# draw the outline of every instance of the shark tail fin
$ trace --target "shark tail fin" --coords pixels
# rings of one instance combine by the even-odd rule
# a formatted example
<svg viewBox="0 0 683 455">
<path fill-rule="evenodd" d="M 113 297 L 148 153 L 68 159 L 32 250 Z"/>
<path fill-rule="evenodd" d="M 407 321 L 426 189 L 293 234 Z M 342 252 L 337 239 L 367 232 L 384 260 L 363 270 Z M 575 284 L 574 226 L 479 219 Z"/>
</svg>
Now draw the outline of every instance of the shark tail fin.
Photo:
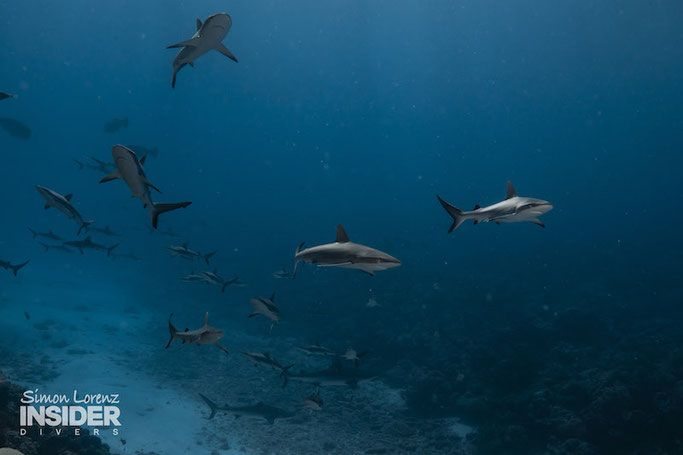
<svg viewBox="0 0 683 455">
<path fill-rule="evenodd" d="M 200 396 L 209 407 L 211 411 L 211 413 L 209 417 L 208 418 L 209 420 L 213 419 L 217 411 L 219 410 L 217 405 L 202 394 L 199 394 Z"/>
<path fill-rule="evenodd" d="M 203 256 L 204 259 L 207 265 L 209 265 L 210 258 L 217 253 L 215 252 L 217 251 L 213 251 L 213 252 L 208 253 Z"/>
<path fill-rule="evenodd" d="M 156 230 L 158 223 L 158 218 L 160 214 L 177 209 L 182 208 L 189 206 L 192 203 L 188 201 L 189 202 L 171 203 L 154 203 L 150 205 L 150 216 L 152 225 Z"/>
<path fill-rule="evenodd" d="M 49 245 L 46 244 L 42 242 L 39 243 L 44 247 L 44 248 L 46 252 L 49 251 Z"/>
<path fill-rule="evenodd" d="M 466 219 L 464 215 L 463 216 L 463 211 L 448 203 L 442 199 L 437 195 L 437 197 L 442 206 L 449 214 L 453 219 L 453 223 L 448 230 L 449 234 L 462 224 Z"/>
<path fill-rule="evenodd" d="M 112 246 L 107 248 L 107 256 L 109 257 L 114 249 L 119 246 L 119 243 L 117 243 L 113 245 Z"/>
<path fill-rule="evenodd" d="M 85 229 L 87 233 L 88 226 L 94 223 L 94 220 L 89 220 L 91 221 L 84 221 L 80 224 L 79 229 L 77 235 L 81 235 L 80 234 L 83 229 Z"/>
<path fill-rule="evenodd" d="M 175 341 L 178 331 L 173 325 L 171 321 L 173 314 L 172 312 L 169 317 L 169 323 L 168 321 L 170 335 L 170 339 L 166 347 L 166 349 L 170 347 L 171 344 Z"/>
<path fill-rule="evenodd" d="M 14 276 L 17 276 L 18 271 L 29 263 L 29 260 L 28 260 L 24 262 L 24 263 L 16 265 L 10 265 L 11 270 L 12 269 Z"/>
<path fill-rule="evenodd" d="M 35 239 L 36 238 L 38 233 L 32 229 L 30 228 L 27 229 L 31 232 L 31 233 L 33 237 L 31 238 Z"/>
<path fill-rule="evenodd" d="M 295 254 L 295 264 L 292 276 L 292 280 L 296 278 L 296 276 L 299 261 L 296 257 L 302 250 L 306 242 L 302 242 L 297 248 Z M 284 266 L 283 269 L 284 271 Z"/>
<path fill-rule="evenodd" d="M 236 275 L 233 279 L 222 284 L 222 292 L 224 292 L 226 288 L 227 287 L 232 284 L 238 281 L 239 279 L 238 275 L 237 277 Z"/>
</svg>

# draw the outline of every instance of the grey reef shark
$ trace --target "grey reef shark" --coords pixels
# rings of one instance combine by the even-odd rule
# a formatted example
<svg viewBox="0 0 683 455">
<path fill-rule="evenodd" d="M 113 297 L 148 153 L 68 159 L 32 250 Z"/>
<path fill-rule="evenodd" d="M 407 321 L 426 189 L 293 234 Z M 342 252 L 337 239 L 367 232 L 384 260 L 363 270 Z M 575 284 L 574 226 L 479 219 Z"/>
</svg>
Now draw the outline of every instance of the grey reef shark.
<svg viewBox="0 0 683 455">
<path fill-rule="evenodd" d="M 32 233 L 33 239 L 40 237 L 52 240 L 58 240 L 56 241 L 64 240 L 59 236 L 55 234 L 54 234 L 52 230 L 50 230 L 47 232 L 42 232 L 36 231 L 30 228 L 27 229 Z"/>
<path fill-rule="evenodd" d="M 112 252 L 119 244 L 117 243 L 109 247 L 93 242 L 90 236 L 87 236 L 85 240 L 79 240 L 63 242 L 63 246 L 68 247 L 72 247 L 78 249 L 81 254 L 84 254 L 84 249 L 89 249 L 99 251 L 106 251 L 108 257 Z"/>
<path fill-rule="evenodd" d="M 188 248 L 188 243 L 186 242 L 179 246 L 171 246 L 167 248 L 171 253 L 171 257 L 180 257 L 187 260 L 204 259 L 204 260 L 208 266 L 210 259 L 217 251 L 214 251 L 206 254 L 202 254 L 196 251 L 192 250 Z"/>
<path fill-rule="evenodd" d="M 188 64 L 194 68 L 194 61 L 206 53 L 211 50 L 216 50 L 237 63 L 237 59 L 222 43 L 223 39 L 225 38 L 231 27 L 232 23 L 231 17 L 225 13 L 219 13 L 210 16 L 203 22 L 199 19 L 196 20 L 197 31 L 190 39 L 168 46 L 167 49 L 180 47 L 182 48 L 173 60 L 172 88 L 175 88 L 176 76 L 179 70 Z"/>
<path fill-rule="evenodd" d="M 531 222 L 541 227 L 545 227 L 544 223 L 537 218 L 553 209 L 553 205 L 549 202 L 544 200 L 526 197 L 519 197 L 512 183 L 508 180 L 507 185 L 507 194 L 505 200 L 486 207 L 481 207 L 477 204 L 472 211 L 463 211 L 445 201 L 437 195 L 439 201 L 443 207 L 450 215 L 454 220 L 448 231 L 449 233 L 456 229 L 466 220 L 473 220 L 475 225 L 484 222 L 495 222 L 496 224 L 518 222 Z"/>
<path fill-rule="evenodd" d="M 374 379 L 376 375 L 354 368 L 344 368 L 339 360 L 334 360 L 330 366 L 324 370 L 312 372 L 301 372 L 298 374 L 292 374 L 287 371 L 282 375 L 284 380 L 283 385 L 283 389 L 291 381 L 295 381 L 309 383 L 319 387 L 330 386 L 348 386 L 354 388 L 360 384 Z"/>
<path fill-rule="evenodd" d="M 11 264 L 11 263 L 6 261 L 0 260 L 0 267 L 1 267 L 7 270 L 7 269 L 11 269 L 13 272 L 14 276 L 17 276 L 19 270 L 28 264 L 30 260 L 28 260 L 23 263 L 15 265 Z"/>
<path fill-rule="evenodd" d="M 205 316 L 205 321 L 203 327 L 191 331 L 186 328 L 184 332 L 178 331 L 173 325 L 171 321 L 173 314 L 172 312 L 169 318 L 168 326 L 169 324 L 170 339 L 165 348 L 169 348 L 174 341 L 179 339 L 183 343 L 196 344 L 197 346 L 209 344 L 217 347 L 227 354 L 229 354 L 228 350 L 217 343 L 224 336 L 224 332 L 217 328 L 208 325 L 209 312 L 207 312 Z"/>
<path fill-rule="evenodd" d="M 247 317 L 251 318 L 258 315 L 262 315 L 268 318 L 272 322 L 268 333 L 271 333 L 273 328 L 280 320 L 280 309 L 274 304 L 275 294 L 273 293 L 270 299 L 259 297 L 253 297 L 249 299 L 249 303 L 253 306 L 253 312 Z"/>
<path fill-rule="evenodd" d="M 211 411 L 211 415 L 207 418 L 212 420 L 218 411 L 225 411 L 234 415 L 235 419 L 243 416 L 263 418 L 270 424 L 273 425 L 276 419 L 284 419 L 292 417 L 296 414 L 295 413 L 265 404 L 263 402 L 259 402 L 253 405 L 239 406 L 230 406 L 228 405 L 220 406 L 216 404 L 200 393 L 199 395 L 209 407 Z"/>
<path fill-rule="evenodd" d="M 220 287 L 222 292 L 225 292 L 226 287 L 227 287 L 239 280 L 239 278 L 235 277 L 230 280 L 225 279 L 218 274 L 216 270 L 212 271 L 201 271 L 199 274 L 204 278 L 204 282 L 208 284 L 213 285 Z"/>
<path fill-rule="evenodd" d="M 326 244 L 304 249 L 304 243 L 300 244 L 295 253 L 295 263 L 293 275 L 295 278 L 299 262 L 315 264 L 320 267 L 339 267 L 357 269 L 371 275 L 378 271 L 400 266 L 401 262 L 388 254 L 370 247 L 350 242 L 343 226 L 338 224 L 335 243 Z"/>
<path fill-rule="evenodd" d="M 132 197 L 139 198 L 142 202 L 144 207 L 149 208 L 151 223 L 156 230 L 158 223 L 158 216 L 163 213 L 177 209 L 189 206 L 192 202 L 168 203 L 156 203 L 152 201 L 150 190 L 152 188 L 161 193 L 146 177 L 143 167 L 145 161 L 145 157 L 139 160 L 133 151 L 121 145 L 115 145 L 112 149 L 112 154 L 117 170 L 104 177 L 99 183 L 102 183 L 117 179 L 122 179 L 127 185 L 132 192 Z"/>
<path fill-rule="evenodd" d="M 36 190 L 43 196 L 46 201 L 44 208 L 46 210 L 53 207 L 66 214 L 68 218 L 72 219 L 79 225 L 78 234 L 80 234 L 83 229 L 88 229 L 86 228 L 95 221 L 84 221 L 81 215 L 71 204 L 72 194 L 68 194 L 64 196 L 48 188 L 40 186 L 35 186 Z"/>
<path fill-rule="evenodd" d="M 281 375 L 283 375 L 295 364 L 291 364 L 287 366 L 284 366 L 278 362 L 271 356 L 270 352 L 261 353 L 255 352 L 250 352 L 244 351 L 241 353 L 249 359 L 249 360 L 253 361 L 255 366 L 257 366 L 260 364 L 273 369 L 281 372 Z"/>
</svg>

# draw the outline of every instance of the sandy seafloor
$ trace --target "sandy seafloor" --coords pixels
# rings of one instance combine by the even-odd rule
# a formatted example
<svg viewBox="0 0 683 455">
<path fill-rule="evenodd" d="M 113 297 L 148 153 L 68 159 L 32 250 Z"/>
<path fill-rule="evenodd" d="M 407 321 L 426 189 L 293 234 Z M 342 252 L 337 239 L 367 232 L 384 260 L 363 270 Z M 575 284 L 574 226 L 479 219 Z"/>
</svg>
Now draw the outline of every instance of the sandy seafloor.
<svg viewBox="0 0 683 455">
<path fill-rule="evenodd" d="M 312 386 L 293 382 L 283 391 L 277 372 L 253 365 L 238 352 L 272 350 L 277 358 L 285 358 L 303 370 L 320 369 L 328 365 L 326 360 L 301 354 L 295 348 L 301 341 L 279 337 L 254 337 L 233 329 L 244 323 L 245 302 L 235 303 L 233 323 L 227 322 L 225 315 L 213 317 L 209 323 L 226 329 L 226 335 L 222 342 L 232 353 L 228 356 L 211 346 L 184 346 L 177 343 L 167 350 L 163 348 L 168 340 L 166 303 L 152 311 L 135 303 L 137 297 L 121 294 L 128 287 L 99 281 L 88 281 L 101 270 L 73 269 L 73 281 L 50 280 L 51 270 L 34 266 L 30 273 L 20 273 L 18 278 L 4 280 L 0 293 L 0 348 L 6 375 L 15 383 L 47 393 L 73 393 L 74 389 L 90 393 L 121 393 L 122 426 L 119 437 L 103 430 L 101 437 L 115 454 L 200 454 L 409 453 L 467 453 L 467 442 L 462 437 L 473 429 L 454 418 L 425 420 L 409 419 L 403 415 L 404 405 L 400 390 L 392 389 L 377 378 L 356 388 L 330 387 L 320 390 L 326 404 L 323 411 L 315 413 L 303 407 L 303 398 L 314 390 Z M 209 410 L 197 395 L 200 391 L 219 404 L 244 405 L 260 401 L 296 412 L 295 416 L 269 425 L 263 420 L 220 413 L 212 420 L 207 420 Z M 174 321 L 179 328 L 200 326 L 205 308 L 190 312 L 185 308 L 175 312 Z M 164 303 L 175 290 L 159 289 L 158 300 Z M 191 284 L 179 283 L 178 288 L 197 292 Z M 116 262 L 133 268 L 141 266 L 129 262 Z M 202 289 L 201 292 L 220 292 L 216 289 Z M 191 305 L 202 307 L 201 300 Z"/>
</svg>

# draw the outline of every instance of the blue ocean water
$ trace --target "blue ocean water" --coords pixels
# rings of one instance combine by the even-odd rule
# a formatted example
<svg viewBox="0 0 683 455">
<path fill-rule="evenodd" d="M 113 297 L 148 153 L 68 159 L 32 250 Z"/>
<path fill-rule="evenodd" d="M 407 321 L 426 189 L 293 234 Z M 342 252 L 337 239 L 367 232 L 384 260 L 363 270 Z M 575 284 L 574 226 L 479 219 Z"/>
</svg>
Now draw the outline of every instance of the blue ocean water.
<svg viewBox="0 0 683 455">
<path fill-rule="evenodd" d="M 681 167 L 683 163 L 683 3 L 674 1 L 550 2 L 537 0 L 320 2 L 38 1 L 0 1 L 0 90 L 16 96 L 0 101 L 0 118 L 17 120 L 31 129 L 27 139 L 0 128 L 2 207 L 0 260 L 29 264 L 16 275 L 0 269 L 0 370 L 17 384 L 60 394 L 77 389 L 122 394 L 122 435 L 102 434 L 112 453 L 381 453 L 588 454 L 683 453 L 675 425 L 683 415 L 683 352 L 681 348 Z M 357 387 L 321 387 L 323 411 L 313 412 L 303 402 L 317 387 L 293 381 L 284 388 L 278 371 L 255 366 L 239 352 L 267 352 L 297 373 L 324 369 L 332 360 L 304 354 L 296 348 L 317 343 L 341 355 L 350 347 L 364 353 L 359 366 L 335 355 L 345 370 L 366 372 L 376 378 Z M 73 162 L 111 161 L 115 143 L 159 149 L 144 163 L 148 179 L 164 193 L 152 193 L 155 202 L 193 201 L 190 207 L 161 215 L 157 231 L 151 228 L 148 213 L 121 180 L 98 184 L 104 174 Z M 300 264 L 296 280 L 273 277 L 283 266 L 292 271 L 296 246 L 332 243 L 339 223 L 353 241 L 398 257 L 403 265 L 371 276 L 354 270 Z M 520 195 L 549 200 L 555 208 L 541 217 L 546 229 L 528 223 L 466 223 L 448 235 L 452 220 L 439 204 L 436 194 L 465 211 L 504 200 L 508 179 Z M 164 48 L 193 36 L 196 22 L 222 11 L 232 16 L 232 28 L 223 42 L 239 62 L 212 51 L 178 72 L 176 87 L 171 89 L 173 50 Z M 223 330 L 229 357 L 210 346 L 172 345 L 167 351 L 169 313 L 180 330 L 200 328 L 208 311 L 210 324 Z M 221 404 L 244 405 L 262 402 L 291 411 L 295 416 L 274 423 L 222 414 L 212 419 L 198 392 Z M 119 237 L 91 231 L 77 236 L 78 225 L 54 209 L 45 210 L 36 184 L 73 196 L 72 205 L 97 228 L 111 227 Z M 28 230 L 53 231 L 66 242 L 88 236 L 107 247 L 119 243 L 112 258 L 100 251 L 46 251 Z M 273 329 L 263 316 L 251 318 L 250 297 L 274 294 L 283 319 Z M 246 285 L 221 288 L 180 281 L 184 275 L 215 269 L 225 278 L 239 277 Z M 172 257 L 167 248 L 184 244 L 201 253 L 216 251 L 209 264 Z M 129 125 L 106 133 L 105 123 L 126 117 Z"/>
</svg>

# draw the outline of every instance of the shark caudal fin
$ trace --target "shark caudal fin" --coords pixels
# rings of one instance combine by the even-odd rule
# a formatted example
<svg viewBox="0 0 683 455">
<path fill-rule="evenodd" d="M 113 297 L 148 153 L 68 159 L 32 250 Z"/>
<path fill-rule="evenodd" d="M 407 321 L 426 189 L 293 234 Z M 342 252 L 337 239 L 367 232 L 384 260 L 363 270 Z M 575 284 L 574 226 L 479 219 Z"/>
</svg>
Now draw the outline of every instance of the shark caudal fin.
<svg viewBox="0 0 683 455">
<path fill-rule="evenodd" d="M 150 205 L 150 217 L 152 225 L 155 229 L 157 228 L 159 215 L 166 212 L 181 208 L 185 208 L 191 204 L 191 202 L 187 202 L 175 203 L 154 203 Z"/>
<path fill-rule="evenodd" d="M 204 255 L 203 256 L 203 257 L 207 265 L 208 265 L 211 263 L 209 262 L 211 257 L 216 254 L 216 251 L 215 251 L 208 253 Z"/>
<path fill-rule="evenodd" d="M 14 276 L 17 276 L 18 271 L 29 263 L 29 260 L 28 260 L 24 262 L 24 263 L 16 265 L 10 265 L 9 267 L 12 269 Z"/>
<path fill-rule="evenodd" d="M 207 420 L 209 420 L 213 419 L 216 413 L 219 409 L 217 405 L 202 394 L 200 393 L 199 395 L 209 407 L 211 411 L 211 413 Z"/>
<path fill-rule="evenodd" d="M 80 235 L 82 230 L 85 229 L 87 233 L 88 226 L 94 223 L 94 220 L 89 220 L 91 221 L 84 221 L 80 224 L 79 229 L 77 235 Z"/>
<path fill-rule="evenodd" d="M 39 242 L 44 248 L 46 252 L 50 250 L 49 249 L 50 245 L 48 245 L 42 242 Z"/>
<path fill-rule="evenodd" d="M 113 245 L 112 246 L 107 248 L 107 256 L 109 257 L 114 249 L 119 246 L 119 243 L 117 243 Z"/>
<path fill-rule="evenodd" d="M 227 287 L 232 284 L 233 284 L 239 280 L 239 277 L 237 276 L 236 275 L 233 279 L 222 284 L 222 292 L 224 292 L 226 288 Z"/>
<path fill-rule="evenodd" d="M 296 257 L 302 250 L 306 242 L 302 242 L 297 248 L 295 254 L 295 264 L 292 276 L 292 279 L 295 279 L 296 277 L 297 270 L 299 261 Z M 284 266 L 283 269 L 284 271 Z"/>
<path fill-rule="evenodd" d="M 169 317 L 169 323 L 168 321 L 170 335 L 170 339 L 166 347 L 166 349 L 170 347 L 171 344 L 175 341 L 178 330 L 173 326 L 171 321 L 173 314 L 172 312 Z"/>
<path fill-rule="evenodd" d="M 35 239 L 37 237 L 38 233 L 32 229 L 30 228 L 27 229 L 31 232 L 31 233 L 33 237 L 31 238 Z"/>
<path fill-rule="evenodd" d="M 466 219 L 463 214 L 463 211 L 448 203 L 441 198 L 437 194 L 437 197 L 442 206 L 449 214 L 453 219 L 453 223 L 448 230 L 449 234 L 462 224 Z"/>
</svg>

